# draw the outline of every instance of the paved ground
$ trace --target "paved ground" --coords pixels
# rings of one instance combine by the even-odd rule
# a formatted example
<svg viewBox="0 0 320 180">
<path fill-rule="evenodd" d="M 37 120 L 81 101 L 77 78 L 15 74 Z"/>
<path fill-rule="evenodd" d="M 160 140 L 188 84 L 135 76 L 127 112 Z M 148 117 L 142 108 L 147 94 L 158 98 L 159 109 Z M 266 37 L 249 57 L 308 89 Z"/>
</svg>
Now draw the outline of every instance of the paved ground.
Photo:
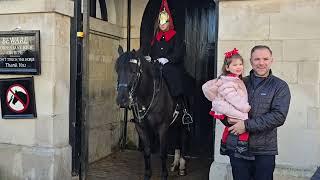
<svg viewBox="0 0 320 180">
<path fill-rule="evenodd" d="M 143 178 L 144 165 L 143 156 L 141 152 L 135 151 L 131 151 L 127 150 L 127 151 L 115 153 L 101 160 L 90 165 L 88 175 L 88 180 L 142 180 Z M 187 176 L 179 177 L 176 172 L 170 172 L 168 180 L 208 180 L 209 168 L 211 163 L 210 160 L 196 159 L 188 159 L 187 172 Z M 152 160 L 153 173 L 152 180 L 160 180 L 160 159 L 158 155 L 153 155 Z M 168 159 L 168 168 L 169 170 L 169 165 L 172 161 L 172 157 Z"/>
</svg>

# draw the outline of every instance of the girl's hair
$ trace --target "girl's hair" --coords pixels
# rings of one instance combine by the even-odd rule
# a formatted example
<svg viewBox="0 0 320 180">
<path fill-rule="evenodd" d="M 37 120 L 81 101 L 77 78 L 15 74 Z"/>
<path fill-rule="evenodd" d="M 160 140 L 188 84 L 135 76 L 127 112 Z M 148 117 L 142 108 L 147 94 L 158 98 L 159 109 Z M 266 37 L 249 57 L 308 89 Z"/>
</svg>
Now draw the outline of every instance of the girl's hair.
<svg viewBox="0 0 320 180">
<path fill-rule="evenodd" d="M 225 76 L 229 74 L 231 73 L 225 69 L 227 68 L 225 67 L 228 67 L 234 59 L 240 59 L 242 61 L 242 65 L 244 62 L 243 57 L 239 54 L 234 54 L 230 57 L 226 57 L 224 58 L 224 62 L 221 70 L 222 74 L 220 74 Z M 240 75 L 239 78 L 242 79 L 242 75 Z"/>
</svg>

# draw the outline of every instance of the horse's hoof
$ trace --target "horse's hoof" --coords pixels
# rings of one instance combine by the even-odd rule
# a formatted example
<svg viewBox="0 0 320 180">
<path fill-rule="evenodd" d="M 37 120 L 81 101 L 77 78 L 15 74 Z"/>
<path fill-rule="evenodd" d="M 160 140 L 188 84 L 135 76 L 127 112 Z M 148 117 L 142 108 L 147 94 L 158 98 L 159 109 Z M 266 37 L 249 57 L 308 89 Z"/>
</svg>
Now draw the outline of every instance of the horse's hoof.
<svg viewBox="0 0 320 180">
<path fill-rule="evenodd" d="M 179 166 L 179 164 L 172 164 L 170 168 L 170 171 L 173 172 L 177 170 L 178 170 Z"/>
<path fill-rule="evenodd" d="M 178 172 L 179 176 L 185 176 L 186 174 L 186 170 L 184 169 L 179 169 L 179 174 Z"/>
</svg>

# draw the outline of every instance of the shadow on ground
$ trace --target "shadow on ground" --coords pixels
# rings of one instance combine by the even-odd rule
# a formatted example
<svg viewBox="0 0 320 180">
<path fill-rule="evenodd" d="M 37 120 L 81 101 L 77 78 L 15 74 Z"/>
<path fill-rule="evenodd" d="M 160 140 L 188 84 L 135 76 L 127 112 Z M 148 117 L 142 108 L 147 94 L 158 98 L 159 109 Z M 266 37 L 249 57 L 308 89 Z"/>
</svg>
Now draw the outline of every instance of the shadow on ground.
<svg viewBox="0 0 320 180">
<path fill-rule="evenodd" d="M 142 153 L 137 151 L 131 151 L 127 150 L 127 151 L 115 153 L 99 161 L 90 164 L 89 169 L 88 176 L 87 180 L 142 180 L 144 171 L 144 162 Z M 187 175 L 182 177 L 178 176 L 176 172 L 169 172 L 168 180 L 208 180 L 209 168 L 210 168 L 211 160 L 206 159 L 193 158 L 195 159 L 187 159 Z M 160 157 L 156 154 L 152 156 L 152 161 L 153 173 L 152 180 L 160 180 Z M 168 157 L 168 170 L 172 161 L 172 157 Z"/>
</svg>

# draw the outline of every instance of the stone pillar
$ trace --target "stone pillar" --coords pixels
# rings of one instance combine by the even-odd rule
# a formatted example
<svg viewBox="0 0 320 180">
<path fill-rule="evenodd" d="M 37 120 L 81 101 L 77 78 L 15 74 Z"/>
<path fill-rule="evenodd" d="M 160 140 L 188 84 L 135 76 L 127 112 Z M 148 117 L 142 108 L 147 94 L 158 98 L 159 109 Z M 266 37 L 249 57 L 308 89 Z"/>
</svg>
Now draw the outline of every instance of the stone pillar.
<svg viewBox="0 0 320 180">
<path fill-rule="evenodd" d="M 18 27 L 22 30 L 40 30 L 41 58 L 41 75 L 34 76 L 35 82 L 35 97 L 38 117 L 35 119 L 26 119 L 8 120 L 0 119 L 0 179 L 24 179 L 36 180 L 41 179 L 54 180 L 71 179 L 71 148 L 69 144 L 69 101 L 70 69 L 70 19 L 73 14 L 73 1 L 67 0 L 35 0 L 31 2 L 27 0 L 21 0 L 19 1 L 0 1 L 0 29 L 3 31 L 10 31 Z M 18 76 L 14 75 L 0 75 L 0 78 L 23 77 L 28 77 L 23 75 Z"/>
<path fill-rule="evenodd" d="M 320 10 L 320 1 L 288 0 L 280 0 L 252 1 L 247 0 L 243 1 L 223 1 L 219 2 L 220 13 L 219 16 L 218 69 L 222 64 L 224 52 L 235 47 L 239 48 L 241 54 L 244 56 L 246 69 L 245 74 L 247 74 L 251 68 L 249 61 L 250 51 L 254 45 L 263 44 L 271 47 L 275 61 L 272 67 L 274 74 L 286 81 L 289 85 L 292 97 L 289 113 L 286 121 L 284 125 L 278 129 L 278 136 L 279 154 L 276 159 L 276 169 L 274 175 L 275 180 L 305 180 L 310 178 L 320 164 L 320 134 L 319 127 L 320 123 L 319 98 L 320 88 L 319 84 L 320 44 L 320 20 L 318 14 Z M 223 125 L 218 121 L 216 129 L 215 160 L 211 167 L 210 176 L 210 180 L 227 180 L 232 179 L 228 157 L 222 157 L 219 153 L 220 142 Z"/>
</svg>

